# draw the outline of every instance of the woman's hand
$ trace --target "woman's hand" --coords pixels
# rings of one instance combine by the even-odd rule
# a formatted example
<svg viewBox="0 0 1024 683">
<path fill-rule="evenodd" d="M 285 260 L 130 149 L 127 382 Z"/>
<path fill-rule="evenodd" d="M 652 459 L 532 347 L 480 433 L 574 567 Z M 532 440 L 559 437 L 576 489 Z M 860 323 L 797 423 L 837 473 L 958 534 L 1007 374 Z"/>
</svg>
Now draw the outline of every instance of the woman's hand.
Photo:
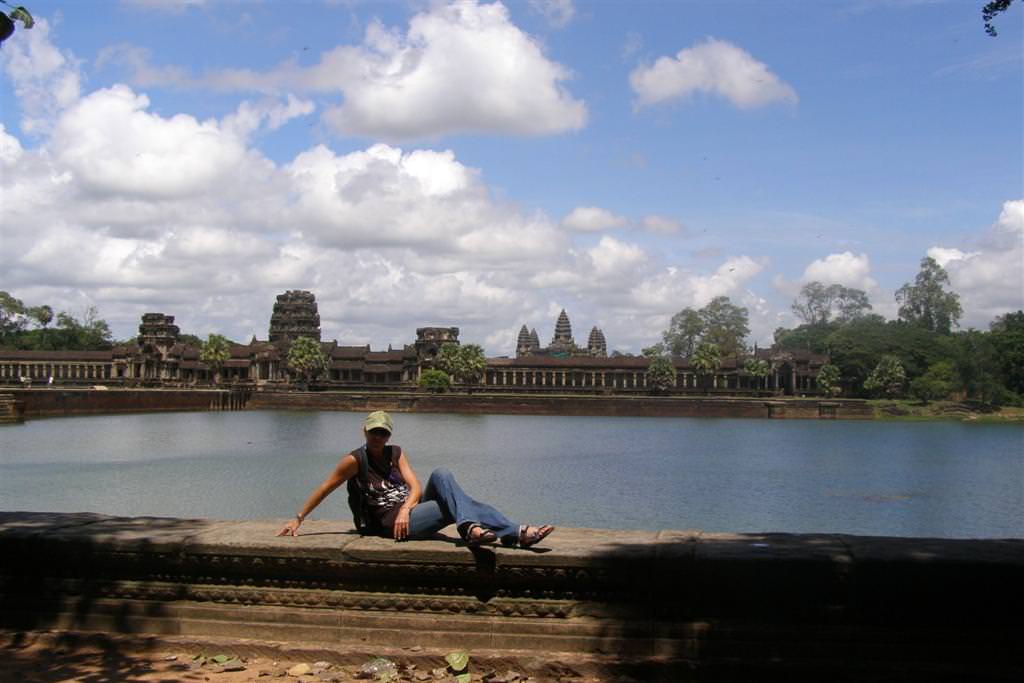
<svg viewBox="0 0 1024 683">
<path fill-rule="evenodd" d="M 283 536 L 290 536 L 294 537 L 297 535 L 297 531 L 302 522 L 302 520 L 297 517 L 287 523 L 283 529 L 277 534 L 278 537 Z"/>
<path fill-rule="evenodd" d="M 403 506 L 397 513 L 393 526 L 393 536 L 395 540 L 404 540 L 408 537 L 409 529 L 409 522 L 410 514 L 409 509 Z"/>
</svg>

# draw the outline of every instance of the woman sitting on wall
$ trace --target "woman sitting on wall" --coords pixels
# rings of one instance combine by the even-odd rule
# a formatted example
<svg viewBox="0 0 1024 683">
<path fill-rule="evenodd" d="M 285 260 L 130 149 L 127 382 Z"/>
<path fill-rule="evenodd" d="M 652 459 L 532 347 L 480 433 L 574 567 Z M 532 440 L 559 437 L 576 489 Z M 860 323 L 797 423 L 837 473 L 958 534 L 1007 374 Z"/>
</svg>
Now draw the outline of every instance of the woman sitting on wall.
<svg viewBox="0 0 1024 683">
<path fill-rule="evenodd" d="M 377 410 L 366 417 L 363 427 L 365 445 L 343 456 L 331 474 L 311 493 L 294 520 L 289 521 L 278 535 L 294 536 L 305 518 L 330 493 L 346 482 L 355 524 L 360 533 L 392 537 L 397 540 L 429 537 L 447 525 L 455 523 L 461 536 L 471 548 L 499 541 L 506 546 L 531 547 L 555 530 L 552 525 L 532 526 L 515 524 L 490 505 L 478 502 L 466 495 L 448 469 L 440 468 L 433 470 L 424 491 L 404 452 L 398 445 L 387 445 L 394 428 L 390 414 Z"/>
</svg>

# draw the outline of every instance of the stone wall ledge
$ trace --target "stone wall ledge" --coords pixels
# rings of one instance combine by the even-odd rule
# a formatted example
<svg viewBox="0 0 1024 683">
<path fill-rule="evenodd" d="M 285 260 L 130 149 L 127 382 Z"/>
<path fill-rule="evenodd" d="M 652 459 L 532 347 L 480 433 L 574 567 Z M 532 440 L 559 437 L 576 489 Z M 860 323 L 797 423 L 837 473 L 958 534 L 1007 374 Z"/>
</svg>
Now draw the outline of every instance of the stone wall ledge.
<svg viewBox="0 0 1024 683">
<path fill-rule="evenodd" d="M 1016 648 L 1024 637 L 1024 539 L 969 540 L 851 536 L 842 534 L 727 534 L 688 530 L 642 531 L 560 528 L 536 550 L 493 548 L 470 552 L 448 527 L 438 539 L 402 542 L 356 535 L 347 521 L 307 520 L 297 538 L 275 537 L 285 520 L 233 521 L 144 517 L 132 518 L 86 513 L 0 512 L 0 627 L 198 636 L 248 637 L 280 641 L 530 649 L 678 660 L 704 665 L 716 661 L 790 662 L 806 664 L 921 662 L 951 670 L 1020 671 Z"/>
</svg>

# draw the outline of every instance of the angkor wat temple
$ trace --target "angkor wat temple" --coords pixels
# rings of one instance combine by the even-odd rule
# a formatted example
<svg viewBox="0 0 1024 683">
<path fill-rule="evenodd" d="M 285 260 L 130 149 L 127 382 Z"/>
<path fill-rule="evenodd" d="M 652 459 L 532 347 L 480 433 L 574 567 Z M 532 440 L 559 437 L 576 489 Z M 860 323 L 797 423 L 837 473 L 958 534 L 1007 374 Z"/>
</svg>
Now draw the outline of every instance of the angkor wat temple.
<svg viewBox="0 0 1024 683">
<path fill-rule="evenodd" d="M 135 343 L 101 351 L 21 351 L 0 349 L 0 384 L 190 387 L 218 383 L 261 390 L 292 387 L 295 380 L 287 365 L 288 348 L 296 337 L 316 339 L 328 361 L 327 369 L 312 386 L 317 389 L 415 390 L 422 370 L 431 367 L 442 345 L 459 342 L 459 327 L 417 327 L 415 342 L 399 350 L 373 351 L 369 345 L 349 346 L 321 339 L 320 319 L 314 294 L 307 291 L 291 290 L 277 296 L 269 324 L 268 339 L 230 346 L 230 356 L 217 371 L 200 359 L 201 348 L 183 342 L 173 316 L 157 313 L 144 313 Z M 540 348 L 538 332 L 523 325 L 517 339 L 515 357 L 489 357 L 480 384 L 501 392 L 630 394 L 650 392 L 646 374 L 650 358 L 608 354 L 604 334 L 597 326 L 590 331 L 586 348 L 576 346 L 568 316 L 563 309 L 556 320 L 551 344 Z M 753 354 L 724 357 L 717 372 L 702 383 L 686 358 L 673 358 L 677 379 L 671 393 L 751 394 L 755 392 L 790 395 L 817 395 L 816 377 L 827 356 L 756 349 Z M 769 362 L 772 371 L 766 378 L 753 377 L 743 367 L 751 356 Z"/>
</svg>

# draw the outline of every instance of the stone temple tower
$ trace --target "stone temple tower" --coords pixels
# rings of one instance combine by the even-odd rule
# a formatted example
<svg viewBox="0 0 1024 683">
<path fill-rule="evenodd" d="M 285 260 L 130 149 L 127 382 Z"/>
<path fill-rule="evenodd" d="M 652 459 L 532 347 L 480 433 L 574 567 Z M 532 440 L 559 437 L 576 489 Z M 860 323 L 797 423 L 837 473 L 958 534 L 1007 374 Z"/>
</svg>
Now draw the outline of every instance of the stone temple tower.
<svg viewBox="0 0 1024 683">
<path fill-rule="evenodd" d="M 519 357 L 524 356 L 529 354 L 532 348 L 532 341 L 530 333 L 525 323 L 521 328 L 518 334 L 516 348 L 516 356 Z"/>
<path fill-rule="evenodd" d="M 157 352 L 164 355 L 177 343 L 180 331 L 178 326 L 174 324 L 174 316 L 170 316 L 159 313 L 146 313 L 142 316 L 137 343 L 147 352 Z"/>
<path fill-rule="evenodd" d="M 269 342 L 289 342 L 299 337 L 308 337 L 321 341 L 320 319 L 315 297 L 311 292 L 300 290 L 289 290 L 277 296 L 270 321 L 269 336 Z"/>
<path fill-rule="evenodd" d="M 576 345 L 572 336 L 571 324 L 565 310 L 562 309 L 556 322 L 554 336 L 551 343 L 551 347 L 570 349 Z"/>
<path fill-rule="evenodd" d="M 588 341 L 588 351 L 592 356 L 607 357 L 607 347 L 605 338 L 602 330 L 595 326 L 591 330 Z"/>
</svg>

